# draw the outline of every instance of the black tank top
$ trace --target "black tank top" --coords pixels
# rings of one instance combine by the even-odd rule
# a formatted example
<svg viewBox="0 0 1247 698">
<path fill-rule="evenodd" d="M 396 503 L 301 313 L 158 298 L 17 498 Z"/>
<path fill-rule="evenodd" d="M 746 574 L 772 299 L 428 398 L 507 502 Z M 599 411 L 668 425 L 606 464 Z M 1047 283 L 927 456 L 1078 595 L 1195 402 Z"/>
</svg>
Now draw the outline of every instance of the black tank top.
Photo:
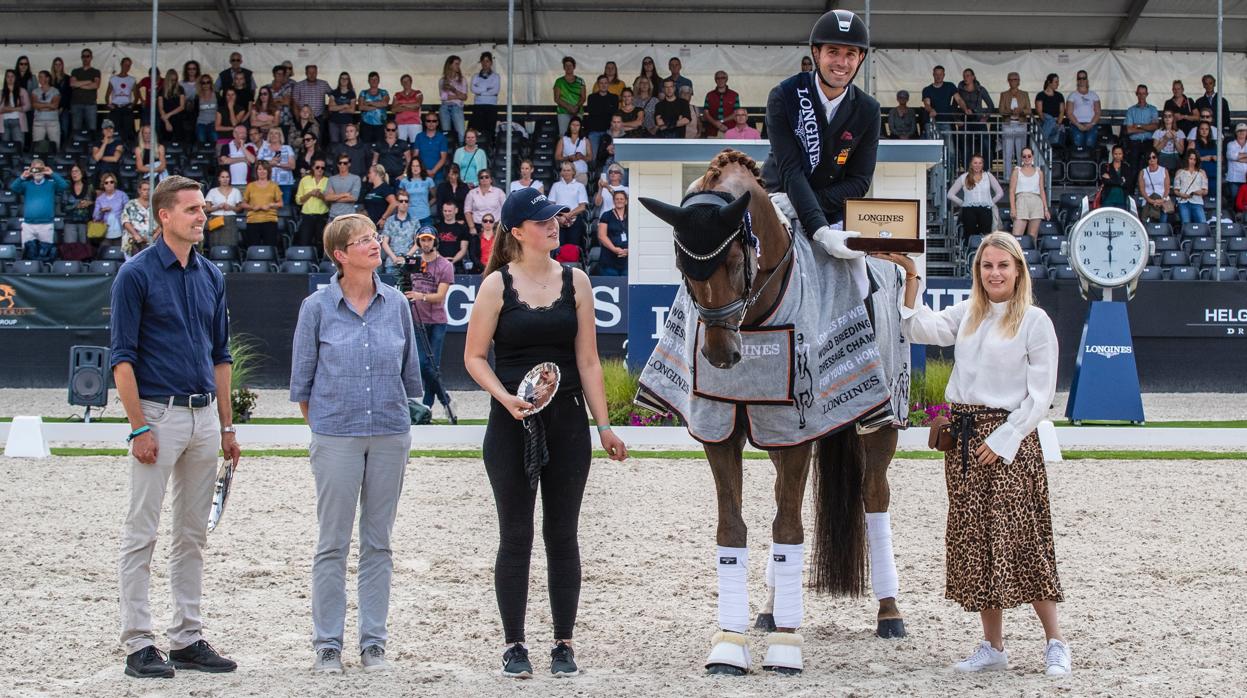
<svg viewBox="0 0 1247 698">
<path fill-rule="evenodd" d="M 543 308 L 532 308 L 519 299 L 507 265 L 500 268 L 504 284 L 503 301 L 494 336 L 495 372 L 503 386 L 514 394 L 525 374 L 540 362 L 553 361 L 558 365 L 561 374 L 558 394 L 579 393 L 581 388 L 575 354 L 575 339 L 578 327 L 572 271 L 570 267 L 563 268 L 561 294 L 551 305 Z"/>
</svg>

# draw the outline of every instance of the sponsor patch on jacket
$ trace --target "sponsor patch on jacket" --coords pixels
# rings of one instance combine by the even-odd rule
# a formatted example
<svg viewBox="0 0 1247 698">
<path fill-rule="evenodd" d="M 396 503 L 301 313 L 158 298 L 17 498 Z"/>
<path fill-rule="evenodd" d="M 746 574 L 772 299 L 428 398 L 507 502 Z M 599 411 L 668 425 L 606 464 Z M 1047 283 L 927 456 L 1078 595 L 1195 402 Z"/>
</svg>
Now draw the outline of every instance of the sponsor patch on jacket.
<svg viewBox="0 0 1247 698">
<path fill-rule="evenodd" d="M 848 159 L 851 149 L 847 147 L 841 149 L 837 155 L 835 159 L 836 164 L 841 166 L 845 165 Z"/>
</svg>

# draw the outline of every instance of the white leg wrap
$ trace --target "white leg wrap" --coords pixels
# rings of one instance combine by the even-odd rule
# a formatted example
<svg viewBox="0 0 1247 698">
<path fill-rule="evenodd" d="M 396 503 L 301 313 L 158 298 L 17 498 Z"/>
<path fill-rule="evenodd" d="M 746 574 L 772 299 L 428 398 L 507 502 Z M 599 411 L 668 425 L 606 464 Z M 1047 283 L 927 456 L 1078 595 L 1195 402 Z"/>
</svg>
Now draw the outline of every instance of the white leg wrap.
<svg viewBox="0 0 1247 698">
<path fill-rule="evenodd" d="M 767 561 L 765 573 L 765 580 L 767 587 L 773 590 L 775 586 L 775 577 L 773 556 L 770 556 Z"/>
<path fill-rule="evenodd" d="M 867 537 L 869 550 L 872 588 L 877 600 L 896 597 L 898 593 L 898 580 L 892 545 L 892 534 L 889 512 L 866 514 Z"/>
<path fill-rule="evenodd" d="M 799 671 L 803 669 L 803 662 L 802 653 L 803 639 L 801 635 L 796 633 L 784 633 L 774 632 L 767 635 L 768 648 L 763 663 L 765 669 L 781 668 L 792 669 Z"/>
<path fill-rule="evenodd" d="M 803 620 L 803 544 L 784 544 L 772 543 L 771 566 L 774 572 L 775 587 L 774 618 L 777 628 L 799 628 Z"/>
<path fill-rule="evenodd" d="M 718 608 L 719 626 L 722 630 L 743 634 L 748 627 L 749 613 L 746 578 L 747 572 L 748 549 L 718 546 L 717 551 L 718 591 Z"/>
</svg>

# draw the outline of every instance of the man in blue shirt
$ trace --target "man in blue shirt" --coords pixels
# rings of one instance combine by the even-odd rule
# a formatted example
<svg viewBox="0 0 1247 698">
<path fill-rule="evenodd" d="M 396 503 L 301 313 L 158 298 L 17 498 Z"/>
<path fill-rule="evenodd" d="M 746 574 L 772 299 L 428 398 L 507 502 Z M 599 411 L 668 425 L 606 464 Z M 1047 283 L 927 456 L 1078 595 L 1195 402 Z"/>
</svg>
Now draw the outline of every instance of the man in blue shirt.
<svg viewBox="0 0 1247 698">
<path fill-rule="evenodd" d="M 174 175 L 157 186 L 152 203 L 162 234 L 121 268 L 111 290 L 111 364 L 117 391 L 130 425 L 130 504 L 122 535 L 120 570 L 122 641 L 127 654 L 125 673 L 136 678 L 173 677 L 175 668 L 216 673 L 234 671 L 236 663 L 220 655 L 203 639 L 200 613 L 204 548 L 216 477 L 218 449 L 236 465 L 241 452 L 232 427 L 231 388 L 232 359 L 228 346 L 228 322 L 223 274 L 193 249 L 203 239 L 206 216 L 199 183 Z M 156 648 L 149 603 L 150 565 L 156 541 L 162 502 L 170 477 L 173 481 L 172 542 L 169 569 L 174 614 L 167 632 L 171 650 L 167 658 Z"/>
<path fill-rule="evenodd" d="M 446 174 L 445 168 L 449 163 L 449 155 L 448 142 L 444 133 L 438 128 L 439 122 L 439 114 L 434 111 L 423 116 L 424 130 L 416 136 L 412 146 L 424 167 L 427 177 L 432 177 L 437 184 L 444 182 Z"/>
<path fill-rule="evenodd" d="M 49 262 L 56 258 L 56 250 L 54 242 L 54 220 L 56 196 L 70 187 L 65 179 L 58 174 L 47 169 L 42 160 L 36 159 L 11 183 L 10 190 L 24 196 L 23 217 L 21 228 L 21 238 L 24 259 L 37 259 Z"/>
<path fill-rule="evenodd" d="M 1136 89 L 1137 103 L 1127 109 L 1123 125 L 1123 132 L 1126 137 L 1126 162 L 1130 163 L 1134 172 L 1139 172 L 1146 163 L 1146 157 L 1153 149 L 1153 134 L 1159 126 L 1160 118 L 1158 110 L 1147 102 L 1149 92 L 1146 85 L 1140 83 Z"/>
</svg>

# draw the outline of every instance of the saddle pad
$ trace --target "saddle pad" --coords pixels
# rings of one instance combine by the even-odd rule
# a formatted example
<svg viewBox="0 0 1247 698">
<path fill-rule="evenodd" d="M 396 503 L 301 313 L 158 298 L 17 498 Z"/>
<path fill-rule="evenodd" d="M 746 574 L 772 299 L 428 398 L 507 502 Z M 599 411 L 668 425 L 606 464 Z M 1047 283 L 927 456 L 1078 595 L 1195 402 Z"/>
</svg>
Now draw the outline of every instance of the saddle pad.
<svg viewBox="0 0 1247 698">
<path fill-rule="evenodd" d="M 698 321 L 696 339 L 693 350 L 693 395 L 708 399 L 743 404 L 793 405 L 793 364 L 795 327 L 791 326 L 758 328 L 752 329 L 742 328 L 739 332 L 741 344 L 741 361 L 731 369 L 717 369 L 704 357 L 702 350 L 705 343 L 706 325 Z"/>
</svg>

